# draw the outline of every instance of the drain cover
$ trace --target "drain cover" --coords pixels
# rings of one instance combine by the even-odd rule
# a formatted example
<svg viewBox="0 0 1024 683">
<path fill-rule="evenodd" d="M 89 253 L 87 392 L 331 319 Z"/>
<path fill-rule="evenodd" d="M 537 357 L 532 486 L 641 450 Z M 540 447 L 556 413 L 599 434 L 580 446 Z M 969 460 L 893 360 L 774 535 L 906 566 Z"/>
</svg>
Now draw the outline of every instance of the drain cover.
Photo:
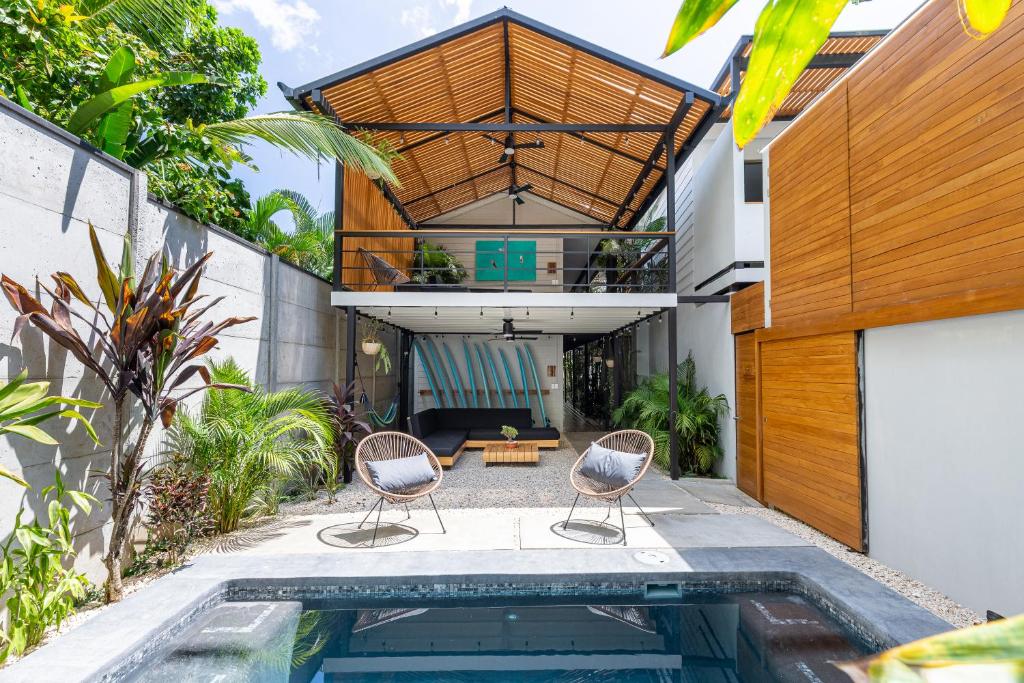
<svg viewBox="0 0 1024 683">
<path fill-rule="evenodd" d="M 634 559 L 643 564 L 648 565 L 661 565 L 667 563 L 670 559 L 664 554 L 656 551 L 642 550 L 634 554 Z"/>
</svg>

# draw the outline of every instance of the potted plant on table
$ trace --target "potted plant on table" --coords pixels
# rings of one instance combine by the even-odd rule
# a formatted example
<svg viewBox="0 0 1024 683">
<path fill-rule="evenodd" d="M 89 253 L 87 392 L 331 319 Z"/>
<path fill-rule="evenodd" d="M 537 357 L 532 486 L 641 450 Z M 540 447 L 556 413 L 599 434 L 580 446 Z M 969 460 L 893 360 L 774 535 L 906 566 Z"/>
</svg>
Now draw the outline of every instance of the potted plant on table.
<svg viewBox="0 0 1024 683">
<path fill-rule="evenodd" d="M 517 437 L 519 432 L 517 428 L 507 425 L 503 425 L 501 429 L 501 434 L 507 439 L 506 446 L 507 449 L 514 449 L 518 447 Z"/>
</svg>

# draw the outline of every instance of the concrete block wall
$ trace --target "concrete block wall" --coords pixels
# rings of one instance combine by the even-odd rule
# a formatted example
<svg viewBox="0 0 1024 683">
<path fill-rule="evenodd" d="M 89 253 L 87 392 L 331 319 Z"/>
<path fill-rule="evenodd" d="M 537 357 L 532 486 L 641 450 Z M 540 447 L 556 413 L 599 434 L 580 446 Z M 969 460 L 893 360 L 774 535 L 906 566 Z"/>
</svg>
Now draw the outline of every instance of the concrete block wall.
<svg viewBox="0 0 1024 683">
<path fill-rule="evenodd" d="M 147 196 L 145 175 L 98 152 L 66 132 L 0 98 L 0 270 L 27 287 L 48 306 L 46 293 L 35 287 L 36 277 L 48 283 L 50 274 L 59 270 L 73 274 L 91 299 L 100 299 L 87 225 L 92 222 L 108 259 L 117 264 L 126 232 L 132 233 L 137 270 L 154 251 L 165 247 L 176 266 L 186 265 L 210 250 L 214 254 L 206 268 L 200 293 L 225 299 L 208 314 L 213 321 L 232 316 L 256 316 L 256 321 L 225 330 L 210 358 L 234 357 L 258 383 L 272 390 L 301 385 L 324 390 L 344 377 L 344 314 L 329 305 L 331 285 L 218 228 L 202 225 Z M 44 426 L 62 445 L 46 446 L 8 435 L 0 437 L 0 464 L 26 478 L 36 491 L 52 482 L 55 466 L 61 468 L 69 485 L 88 491 L 105 501 L 108 496 L 101 479 L 88 476 L 90 470 L 104 470 L 109 462 L 111 412 L 104 407 L 90 417 L 104 444 L 96 448 L 81 427 L 62 420 Z M 101 383 L 71 356 L 30 327 L 20 338 L 12 340 L 14 312 L 5 301 L 0 302 L 0 381 L 6 381 L 27 367 L 30 379 L 49 381 L 51 393 L 109 402 Z M 80 566 L 96 582 L 103 579 L 102 559 L 110 510 L 105 505 L 85 519 L 73 519 Z M 0 479 L 0 535 L 5 534 L 21 505 L 33 506 L 36 497 Z M 377 378 L 378 405 L 388 404 L 396 382 L 393 376 Z M 158 429 L 150 439 L 150 457 L 161 457 L 167 437 Z M 395 356 L 395 338 L 390 332 L 383 337 Z M 193 406 L 202 399 L 199 394 L 189 401 Z"/>
</svg>

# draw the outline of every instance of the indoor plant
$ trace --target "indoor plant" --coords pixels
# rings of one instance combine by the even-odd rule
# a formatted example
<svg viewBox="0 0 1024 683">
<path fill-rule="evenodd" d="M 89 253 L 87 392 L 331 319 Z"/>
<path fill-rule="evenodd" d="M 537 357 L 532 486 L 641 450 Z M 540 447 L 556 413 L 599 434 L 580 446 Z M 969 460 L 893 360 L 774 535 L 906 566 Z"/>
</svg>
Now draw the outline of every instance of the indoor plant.
<svg viewBox="0 0 1024 683">
<path fill-rule="evenodd" d="M 501 434 L 507 439 L 506 448 L 510 449 L 514 449 L 518 447 L 517 437 L 519 432 L 517 428 L 507 425 L 503 425 L 501 429 Z"/>
</svg>

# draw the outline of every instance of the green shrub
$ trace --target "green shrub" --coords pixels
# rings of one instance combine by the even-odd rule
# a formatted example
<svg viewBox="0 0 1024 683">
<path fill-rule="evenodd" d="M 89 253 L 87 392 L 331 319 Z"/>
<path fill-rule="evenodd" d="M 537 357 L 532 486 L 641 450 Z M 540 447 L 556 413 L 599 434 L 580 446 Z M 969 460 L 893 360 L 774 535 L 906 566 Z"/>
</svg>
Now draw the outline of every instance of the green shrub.
<svg viewBox="0 0 1024 683">
<path fill-rule="evenodd" d="M 75 606 L 85 600 L 89 583 L 83 574 L 64 567 L 75 557 L 70 528 L 70 504 L 88 515 L 95 498 L 83 492 L 65 489 L 59 470 L 55 476 L 55 484 L 42 490 L 41 497 L 46 506 L 48 519 L 46 527 L 35 519 L 30 525 L 21 520 L 26 508 L 20 509 L 16 516 L 13 530 L 0 550 L 0 595 L 6 596 L 7 625 L 0 633 L 0 663 L 12 654 L 20 655 L 40 642 L 46 630 L 51 627 L 59 627 L 75 610 Z"/>
<path fill-rule="evenodd" d="M 209 473 L 209 499 L 217 530 L 222 533 L 235 530 L 243 517 L 257 511 L 258 507 L 275 509 L 280 480 L 294 478 L 309 463 L 325 463 L 333 449 L 333 431 L 323 395 L 318 392 L 295 388 L 276 392 L 268 392 L 254 385 L 249 375 L 232 358 L 220 363 L 210 362 L 209 367 L 212 382 L 252 387 L 251 392 L 212 390 L 205 395 L 200 408 L 194 415 L 185 409 L 170 431 L 172 447 L 194 471 Z"/>
<path fill-rule="evenodd" d="M 679 437 L 681 470 L 686 473 L 702 475 L 709 473 L 717 460 L 721 458 L 722 449 L 719 443 L 719 420 L 729 414 L 729 406 L 725 395 L 712 396 L 706 387 L 697 387 L 695 363 L 691 354 L 679 365 L 677 378 L 678 410 L 675 428 Z M 655 462 L 663 468 L 669 468 L 669 381 L 666 373 L 649 377 L 625 397 L 621 406 L 614 411 L 613 420 L 617 426 L 639 429 L 649 434 L 655 442 Z"/>
</svg>

